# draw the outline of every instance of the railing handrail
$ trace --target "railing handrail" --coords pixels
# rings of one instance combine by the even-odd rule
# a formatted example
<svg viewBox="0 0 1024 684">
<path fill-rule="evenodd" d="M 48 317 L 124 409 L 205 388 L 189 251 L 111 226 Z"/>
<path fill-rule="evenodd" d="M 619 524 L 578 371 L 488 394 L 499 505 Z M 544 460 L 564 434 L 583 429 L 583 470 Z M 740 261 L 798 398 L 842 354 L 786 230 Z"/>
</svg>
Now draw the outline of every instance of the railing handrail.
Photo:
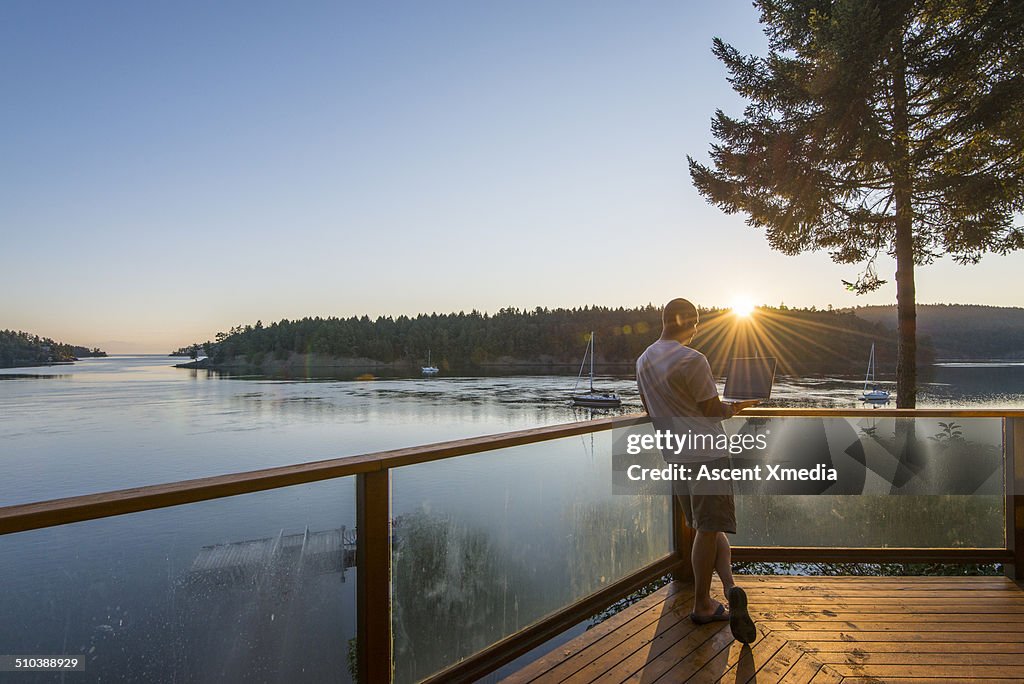
<svg viewBox="0 0 1024 684">
<path fill-rule="evenodd" d="M 15 505 L 0 508 L 0 535 L 216 499 L 349 476 L 529 444 L 643 423 L 648 418 L 643 414 L 620 416 L 554 425 L 358 455 L 110 491 Z"/>
<path fill-rule="evenodd" d="M 252 493 L 462 456 L 635 425 L 649 420 L 645 413 L 619 416 L 554 425 L 324 460 L 227 474 L 0 507 L 0 535 Z M 1024 409 L 884 409 L 808 408 L 751 408 L 742 412 L 741 417 L 815 417 L 1024 418 Z"/>
<path fill-rule="evenodd" d="M 1024 418 L 1024 409 L 992 409 L 986 408 L 968 409 L 920 408 L 908 409 L 886 408 L 791 408 L 787 407 L 769 408 L 754 407 L 741 411 L 740 417 L 889 417 L 912 418 Z"/>
</svg>

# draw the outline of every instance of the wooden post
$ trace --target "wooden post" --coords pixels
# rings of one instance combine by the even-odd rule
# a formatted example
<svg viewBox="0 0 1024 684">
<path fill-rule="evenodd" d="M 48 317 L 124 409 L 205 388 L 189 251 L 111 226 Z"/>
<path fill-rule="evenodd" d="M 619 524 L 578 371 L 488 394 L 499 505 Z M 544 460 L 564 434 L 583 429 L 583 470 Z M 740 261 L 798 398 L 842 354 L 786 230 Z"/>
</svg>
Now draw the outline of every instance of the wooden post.
<svg viewBox="0 0 1024 684">
<path fill-rule="evenodd" d="M 386 469 L 357 475 L 357 638 L 358 682 L 362 684 L 391 683 L 393 678 L 393 651 L 391 595 L 390 475 L 390 469 Z"/>
<path fill-rule="evenodd" d="M 1013 556 L 1013 560 L 1003 566 L 1006 576 L 1015 580 L 1024 580 L 1024 418 L 1004 418 L 1004 438 L 1006 465 L 1006 543 Z"/>
<path fill-rule="evenodd" d="M 682 564 L 679 571 L 673 573 L 676 580 L 689 582 L 693 582 L 693 571 L 691 559 L 692 548 L 695 532 L 687 525 L 680 501 L 678 496 L 672 495 L 672 524 L 673 546 L 674 552 L 681 559 Z"/>
</svg>

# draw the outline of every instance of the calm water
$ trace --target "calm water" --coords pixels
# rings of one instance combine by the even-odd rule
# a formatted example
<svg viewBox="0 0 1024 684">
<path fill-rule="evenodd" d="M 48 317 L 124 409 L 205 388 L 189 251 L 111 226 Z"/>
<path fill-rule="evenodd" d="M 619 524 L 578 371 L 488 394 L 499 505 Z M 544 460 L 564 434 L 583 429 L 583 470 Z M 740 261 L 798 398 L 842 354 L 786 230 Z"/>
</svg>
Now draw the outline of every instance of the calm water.
<svg viewBox="0 0 1024 684">
<path fill-rule="evenodd" d="M 355 635 L 353 550 L 340 542 L 355 526 L 354 478 L 344 479 L 0 537 L 0 581 L 3 585 L 0 653 L 83 654 L 89 669 L 75 681 L 347 680 L 348 641 Z M 0 370 L 0 459 L 4 474 L 0 506 L 31 501 L 335 457 L 589 418 L 564 400 L 575 378 L 547 375 L 378 379 L 366 382 L 324 377 L 301 381 L 234 377 L 177 369 L 163 356 L 127 356 L 85 360 L 72 366 Z M 398 469 L 392 473 L 396 664 L 399 681 L 414 681 L 669 552 L 668 499 L 610 495 L 610 435 L 603 433 Z M 937 367 L 921 395 L 920 406 L 1024 407 L 1024 365 L 950 365 Z M 852 378 L 802 378 L 777 381 L 773 405 L 854 406 L 861 382 Z M 599 383 L 624 397 L 623 413 L 640 410 L 633 380 L 603 377 Z M 792 506 L 763 518 L 801 513 Z M 802 512 L 820 521 L 820 511 Z"/>
<path fill-rule="evenodd" d="M 571 407 L 564 399 L 574 382 L 573 377 L 542 375 L 378 379 L 374 381 L 315 379 L 307 381 L 224 377 L 211 372 L 176 369 L 169 357 L 148 355 L 87 359 L 70 366 L 0 370 L 0 460 L 5 476 L 0 505 L 4 505 L 336 457 L 471 436 L 586 419 L 592 412 Z M 1024 363 L 1011 364 L 948 364 L 934 368 L 930 382 L 922 386 L 919 407 L 1024 407 Z M 862 381 L 854 378 L 779 378 L 769 406 L 855 406 Z M 642 410 L 632 378 L 602 378 L 599 386 L 617 391 L 624 400 L 622 413 Z"/>
</svg>

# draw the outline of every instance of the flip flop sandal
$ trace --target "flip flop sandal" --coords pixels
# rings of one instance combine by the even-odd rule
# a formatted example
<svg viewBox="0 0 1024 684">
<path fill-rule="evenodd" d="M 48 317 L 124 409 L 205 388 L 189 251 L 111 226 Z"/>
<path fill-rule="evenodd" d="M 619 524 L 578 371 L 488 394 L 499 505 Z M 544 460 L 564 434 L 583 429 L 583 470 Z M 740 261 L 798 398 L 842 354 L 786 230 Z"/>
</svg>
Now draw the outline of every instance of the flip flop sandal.
<svg viewBox="0 0 1024 684">
<path fill-rule="evenodd" d="M 713 622 L 730 620 L 730 614 L 725 609 L 724 605 L 720 604 L 719 605 L 714 614 L 707 616 L 700 616 L 690 612 L 689 617 L 691 621 L 698 625 L 705 625 Z"/>
<path fill-rule="evenodd" d="M 744 591 L 738 587 L 733 587 L 728 591 L 730 629 L 735 639 L 744 644 L 750 644 L 756 640 L 758 633 L 756 628 L 747 608 L 747 597 Z"/>
</svg>

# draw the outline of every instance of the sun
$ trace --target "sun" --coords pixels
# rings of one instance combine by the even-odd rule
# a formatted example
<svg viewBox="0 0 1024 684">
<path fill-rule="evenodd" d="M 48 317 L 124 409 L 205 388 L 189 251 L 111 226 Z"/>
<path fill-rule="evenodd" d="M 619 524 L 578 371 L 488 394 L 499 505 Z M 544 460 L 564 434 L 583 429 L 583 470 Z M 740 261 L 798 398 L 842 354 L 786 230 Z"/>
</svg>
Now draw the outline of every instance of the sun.
<svg viewBox="0 0 1024 684">
<path fill-rule="evenodd" d="M 740 295 L 734 298 L 730 308 L 733 314 L 739 317 L 744 318 L 751 316 L 754 312 L 755 306 L 752 300 L 748 297 Z"/>
</svg>

